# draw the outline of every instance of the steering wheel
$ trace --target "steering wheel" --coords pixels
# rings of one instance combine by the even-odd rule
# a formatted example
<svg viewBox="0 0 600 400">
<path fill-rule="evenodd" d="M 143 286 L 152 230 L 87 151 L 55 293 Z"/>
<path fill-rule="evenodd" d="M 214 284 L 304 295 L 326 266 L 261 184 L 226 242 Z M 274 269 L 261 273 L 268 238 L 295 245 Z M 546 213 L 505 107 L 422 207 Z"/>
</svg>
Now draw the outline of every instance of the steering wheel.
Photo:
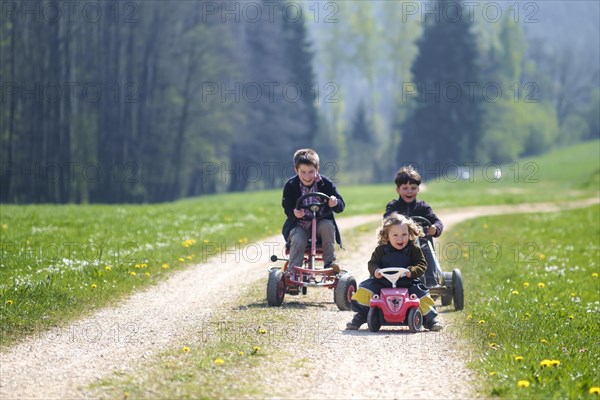
<svg viewBox="0 0 600 400">
<path fill-rule="evenodd" d="M 313 193 L 308 193 L 303 195 L 298 198 L 296 204 L 295 209 L 304 209 L 310 211 L 314 211 L 317 215 L 322 208 L 326 208 L 322 215 L 318 215 L 318 219 L 321 219 L 330 215 L 334 211 L 328 206 L 329 196 L 321 192 L 315 192 Z M 324 201 L 321 202 L 312 202 L 308 204 L 303 204 L 303 200 L 310 197 L 316 197 Z M 306 215 L 302 218 L 308 219 L 312 219 L 311 215 L 304 214 Z"/>
<path fill-rule="evenodd" d="M 431 222 L 427 219 L 421 216 L 411 216 L 410 218 L 421 227 L 425 236 L 429 236 L 427 233 L 428 229 L 432 226 Z"/>
<path fill-rule="evenodd" d="M 388 268 L 383 268 L 379 269 L 379 271 L 387 280 L 391 282 L 394 287 L 396 286 L 396 282 L 401 278 L 406 276 L 409 271 L 408 269 L 399 267 L 386 267 Z"/>
</svg>

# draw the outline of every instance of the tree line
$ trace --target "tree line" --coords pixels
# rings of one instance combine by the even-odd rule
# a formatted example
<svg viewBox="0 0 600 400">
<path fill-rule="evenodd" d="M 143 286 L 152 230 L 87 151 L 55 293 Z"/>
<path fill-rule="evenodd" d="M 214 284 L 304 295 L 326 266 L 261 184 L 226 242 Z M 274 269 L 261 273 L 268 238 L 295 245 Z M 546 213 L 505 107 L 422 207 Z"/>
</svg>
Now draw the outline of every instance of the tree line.
<svg viewBox="0 0 600 400">
<path fill-rule="evenodd" d="M 248 168 L 249 163 L 261 167 L 287 164 L 295 147 L 303 143 L 311 143 L 318 130 L 313 85 L 312 55 L 302 16 L 282 17 L 283 2 L 275 9 L 265 3 L 252 3 L 272 12 L 253 22 L 253 10 L 240 10 L 240 2 L 181 1 L 169 2 L 79 2 L 67 8 L 63 3 L 42 1 L 38 2 L 3 2 L 0 69 L 2 77 L 1 143 L 2 179 L 1 202 L 105 202 L 158 202 L 226 190 L 245 190 L 248 185 L 271 187 L 282 182 L 283 172 L 272 173 L 272 179 L 256 179 L 256 171 Z"/>
<path fill-rule="evenodd" d="M 0 48 L 1 101 L 0 120 L 0 201 L 21 203 L 158 202 L 210 193 L 279 187 L 292 172 L 291 155 L 299 147 L 314 146 L 322 156 L 325 172 L 346 183 L 389 181 L 400 164 L 412 161 L 420 164 L 476 162 L 505 162 L 548 150 L 553 145 L 598 137 L 599 75 L 593 52 L 577 57 L 567 54 L 571 43 L 558 47 L 542 37 L 526 36 L 524 18 L 533 19 L 532 10 L 504 10 L 496 21 L 469 16 L 471 6 L 446 0 L 430 2 L 424 14 L 425 2 L 358 1 L 354 2 L 235 1 L 95 2 L 62 3 L 43 0 L 36 2 L 3 1 Z"/>
<path fill-rule="evenodd" d="M 441 0 L 417 2 L 340 2 L 336 15 L 340 22 L 332 26 L 316 26 L 317 63 L 325 67 L 316 71 L 326 79 L 337 79 L 341 88 L 339 103 L 323 106 L 325 132 L 340 144 L 332 155 L 340 160 L 343 181 L 366 182 L 390 180 L 398 166 L 413 162 L 436 170 L 435 165 L 505 163 L 522 157 L 543 153 L 552 147 L 600 137 L 600 84 L 598 6 L 590 3 L 537 2 L 533 3 L 463 2 Z"/>
</svg>

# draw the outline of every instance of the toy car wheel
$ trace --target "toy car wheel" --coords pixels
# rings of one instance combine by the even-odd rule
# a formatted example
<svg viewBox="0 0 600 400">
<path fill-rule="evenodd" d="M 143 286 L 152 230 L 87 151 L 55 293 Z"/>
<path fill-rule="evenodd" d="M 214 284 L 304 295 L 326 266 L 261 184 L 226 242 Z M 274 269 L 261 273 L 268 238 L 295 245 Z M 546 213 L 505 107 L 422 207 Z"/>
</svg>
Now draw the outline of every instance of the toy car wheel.
<svg viewBox="0 0 600 400">
<path fill-rule="evenodd" d="M 453 295 L 452 286 L 452 273 L 450 272 L 443 272 L 443 282 L 446 287 L 443 292 L 441 298 L 441 302 L 443 306 L 447 306 L 451 304 L 452 302 Z"/>
<path fill-rule="evenodd" d="M 415 307 L 416 308 L 411 308 L 408 313 L 407 319 L 407 323 L 409 328 L 411 332 L 415 333 L 421 330 L 423 323 L 423 319 L 422 314 L 419 308 Z"/>
<path fill-rule="evenodd" d="M 461 271 L 458 269 L 454 269 L 452 272 L 452 280 L 453 298 L 455 310 L 462 310 L 464 307 L 464 293 L 462 277 Z"/>
<path fill-rule="evenodd" d="M 334 290 L 334 300 L 339 310 L 344 311 L 351 311 L 351 298 L 355 291 L 356 293 L 357 284 L 355 278 L 349 273 L 345 273 L 340 277 L 336 286 Z"/>
<path fill-rule="evenodd" d="M 369 311 L 367 317 L 367 321 L 368 327 L 371 332 L 377 332 L 380 330 L 381 326 L 382 313 L 380 309 L 376 307 L 372 307 Z"/>
<path fill-rule="evenodd" d="M 267 302 L 269 306 L 281 306 L 285 295 L 285 278 L 284 274 L 281 270 L 275 269 L 269 272 L 267 287 Z"/>
</svg>

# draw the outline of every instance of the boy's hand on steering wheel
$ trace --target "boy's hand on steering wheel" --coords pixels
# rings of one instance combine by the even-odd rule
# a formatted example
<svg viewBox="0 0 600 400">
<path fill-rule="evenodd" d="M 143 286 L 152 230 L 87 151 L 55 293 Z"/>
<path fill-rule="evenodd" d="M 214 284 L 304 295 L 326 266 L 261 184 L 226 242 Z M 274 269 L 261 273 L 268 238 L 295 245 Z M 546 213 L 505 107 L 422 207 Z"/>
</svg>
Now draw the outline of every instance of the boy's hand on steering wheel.
<svg viewBox="0 0 600 400">
<path fill-rule="evenodd" d="M 329 197 L 328 206 L 331 208 L 336 207 L 338 203 L 338 199 L 334 196 L 333 195 Z"/>
<path fill-rule="evenodd" d="M 374 277 L 378 279 L 380 279 L 384 276 L 383 275 L 380 271 L 379 268 L 374 271 Z"/>
<path fill-rule="evenodd" d="M 294 209 L 293 211 L 296 218 L 303 218 L 305 214 L 305 210 L 303 209 Z"/>
<path fill-rule="evenodd" d="M 434 236 L 437 232 L 437 228 L 433 225 L 429 227 L 426 233 L 429 236 Z"/>
</svg>

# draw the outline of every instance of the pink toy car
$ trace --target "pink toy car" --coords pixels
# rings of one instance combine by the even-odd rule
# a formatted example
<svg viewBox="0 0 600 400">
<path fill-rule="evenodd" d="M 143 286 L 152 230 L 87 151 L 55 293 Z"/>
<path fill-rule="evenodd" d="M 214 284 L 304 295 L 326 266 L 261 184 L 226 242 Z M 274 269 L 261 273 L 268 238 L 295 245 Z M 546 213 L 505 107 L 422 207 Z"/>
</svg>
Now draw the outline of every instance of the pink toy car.
<svg viewBox="0 0 600 400">
<path fill-rule="evenodd" d="M 416 295 L 409 293 L 407 288 L 397 288 L 396 283 L 401 277 L 405 276 L 408 270 L 404 268 L 392 267 L 380 269 L 380 273 L 392 283 L 393 288 L 382 288 L 379 295 L 374 295 L 370 302 L 370 309 L 367 318 L 368 327 L 371 332 L 375 332 L 379 331 L 382 325 L 407 325 L 412 333 L 417 332 L 421 330 L 423 322 L 422 312 L 419 309 L 420 302 Z"/>
</svg>

